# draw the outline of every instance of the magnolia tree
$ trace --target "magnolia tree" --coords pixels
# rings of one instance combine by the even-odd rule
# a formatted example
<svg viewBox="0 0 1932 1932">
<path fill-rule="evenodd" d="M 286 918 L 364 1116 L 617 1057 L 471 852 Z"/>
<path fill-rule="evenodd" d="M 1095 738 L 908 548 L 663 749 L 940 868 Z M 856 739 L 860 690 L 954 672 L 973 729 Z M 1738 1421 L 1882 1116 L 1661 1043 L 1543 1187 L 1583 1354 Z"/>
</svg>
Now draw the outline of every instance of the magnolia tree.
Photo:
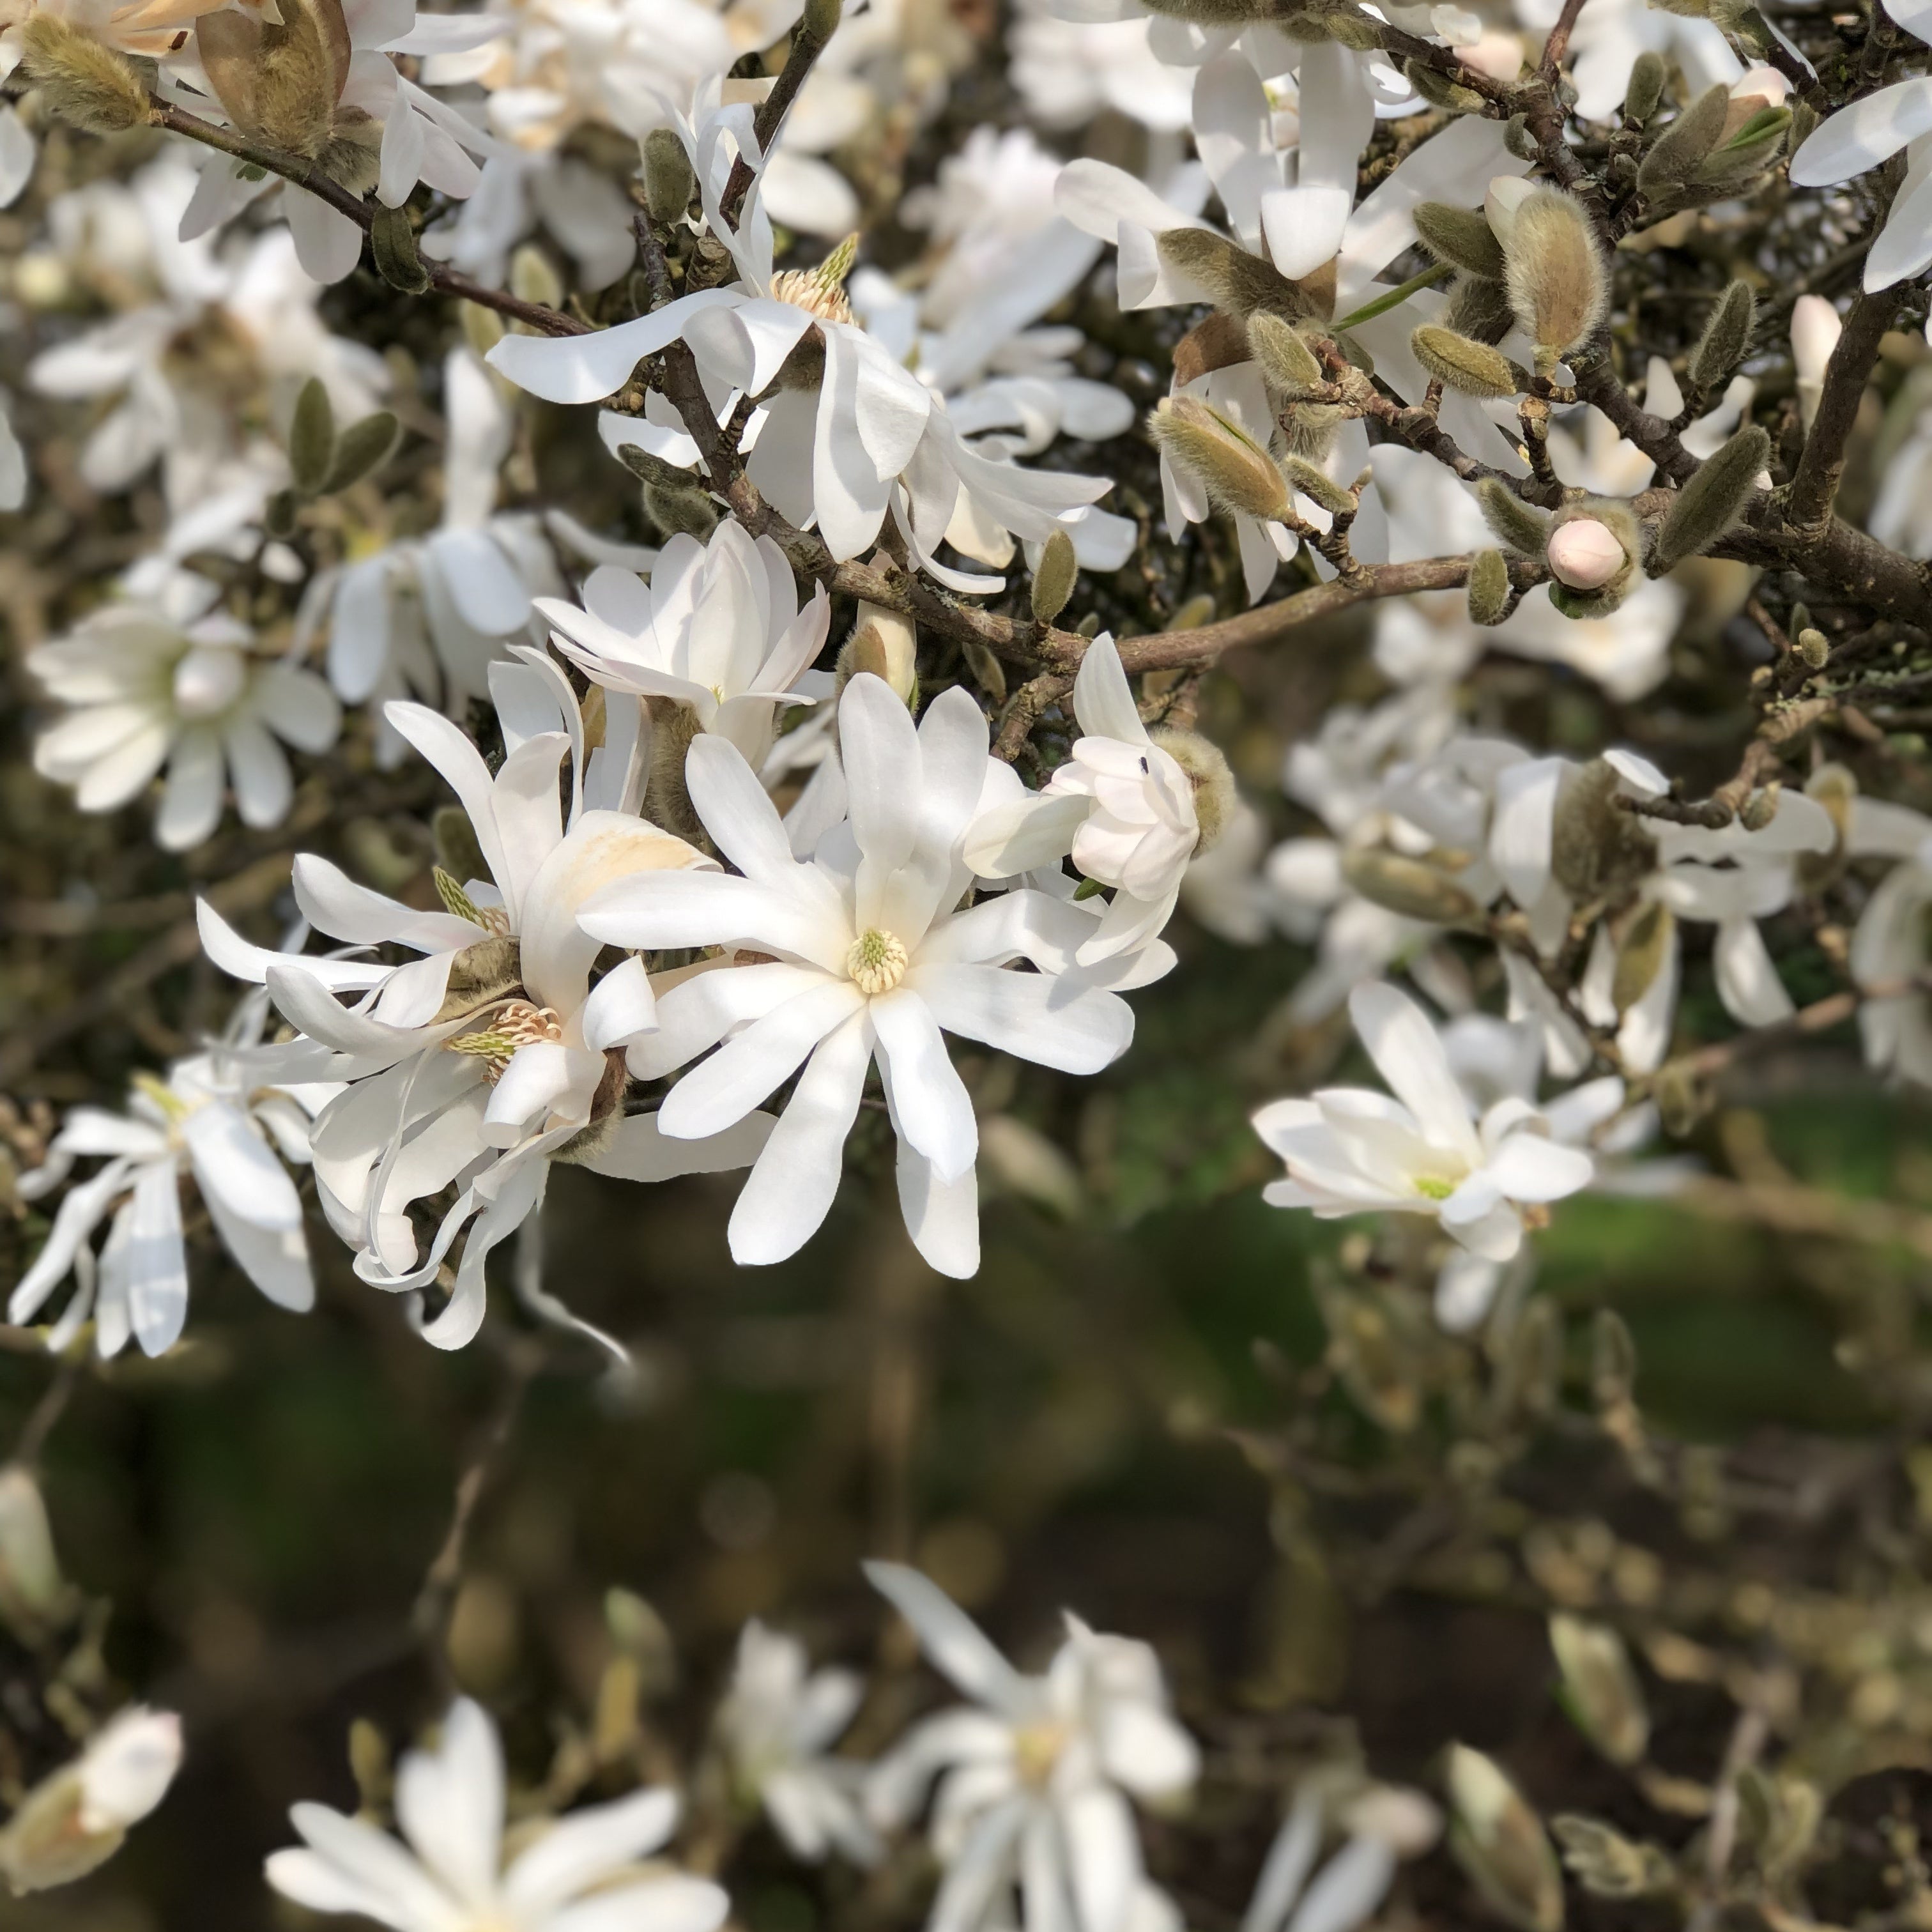
<svg viewBox="0 0 1932 1932">
<path fill-rule="evenodd" d="M 428 1670 L 393 1766 L 386 1736 L 358 1723 L 348 1810 L 305 1799 L 265 1882 L 298 1909 L 401 1932 L 701 1932 L 725 1922 L 742 1869 L 807 1873 L 804 1924 L 1297 1932 L 1480 1912 L 1553 1932 L 1580 1898 L 1632 1923 L 1922 1922 L 1922 1828 L 1832 1810 L 1848 1779 L 1924 1754 L 1927 1603 L 1869 1570 L 1910 1571 L 1927 1385 L 1908 1314 L 1845 1314 L 1838 1359 L 1867 1373 L 1904 1446 L 1875 1439 L 1868 1545 L 1781 1623 L 1774 1568 L 1719 1566 L 1597 1536 L 1551 1492 L 1625 1488 L 1713 1538 L 1769 1480 L 1650 1427 L 1632 1394 L 1636 1364 L 1608 1288 L 1583 1280 L 1591 1342 L 1570 1356 L 1538 1251 L 1588 1192 L 1849 1244 L 1868 1271 L 1928 1251 L 1910 1205 L 1791 1185 L 1732 1102 L 1754 1068 L 1831 1098 L 1932 1084 L 1932 7 L 1925 0 L 1040 0 L 1010 14 L 878 0 L 0 0 L 7 411 L 2 567 L 32 769 L 10 772 L 14 931 L 35 942 L 160 926 L 79 987 L 40 955 L 8 992 L 5 1333 L 22 1375 L 52 1357 L 0 1475 L 0 1875 L 22 1893 L 85 1878 L 161 1802 L 182 1758 L 182 1724 L 131 1700 L 98 1605 L 63 1576 L 36 1472 L 76 1387 L 194 1360 L 197 1310 L 244 1276 L 297 1316 L 332 1303 L 385 1349 L 482 1352 L 512 1396 L 458 1489 L 410 1628 Z M 839 1239 L 827 1220 L 875 1196 L 901 1279 L 970 1282 L 982 1269 L 982 1198 L 1023 1232 L 1152 1207 L 1151 1186 L 1096 1180 L 1094 1094 L 1178 1142 L 1189 1108 L 1250 1116 L 1210 1180 L 1218 1212 L 1258 1198 L 1314 1277 L 1326 1352 L 1274 1360 L 1274 1422 L 1239 1438 L 1273 1498 L 1272 1543 L 1304 1604 L 1376 1602 L 1426 1570 L 1426 1588 L 1548 1615 L 1552 1673 L 1600 1768 L 1551 1842 L 1528 1777 L 1440 1729 L 1394 1765 L 1195 1659 L 1178 1715 L 1156 1651 L 1070 1610 L 1031 1675 L 919 1566 L 867 1573 L 900 1622 L 868 1676 L 780 1627 L 806 1606 L 757 1598 L 734 1661 L 682 1749 L 638 1715 L 674 1636 L 642 1598 L 614 1592 L 608 1662 L 548 1769 L 498 1721 L 550 1696 L 466 1664 L 466 1534 L 518 1396 L 557 1363 L 605 1361 L 605 1395 L 640 1373 L 581 1274 L 545 1268 L 572 1166 L 622 1242 L 639 1192 L 673 1193 L 692 1237 L 763 1269 Z M 1665 1768 L 1649 1745 L 1664 1684 L 1725 1702 L 1726 1723 Z M 1213 1099 L 1131 1084 L 1137 1030 L 1179 1043 Z M 962 1701 L 914 1716 L 916 1646 Z M 1041 1297 L 1071 1293 L 1082 1264 L 1042 1233 Z M 133 1016 L 133 1060 L 70 1056 Z M 1345 1498 L 1369 1514 L 1322 1555 L 1318 1526 Z"/>
</svg>

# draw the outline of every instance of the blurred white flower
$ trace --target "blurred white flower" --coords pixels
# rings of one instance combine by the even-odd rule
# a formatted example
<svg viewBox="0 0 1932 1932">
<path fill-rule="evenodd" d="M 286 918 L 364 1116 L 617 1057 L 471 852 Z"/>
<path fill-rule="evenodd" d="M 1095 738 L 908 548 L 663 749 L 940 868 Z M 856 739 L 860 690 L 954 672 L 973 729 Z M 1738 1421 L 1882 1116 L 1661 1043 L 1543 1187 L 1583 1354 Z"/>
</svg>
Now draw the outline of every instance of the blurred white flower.
<svg viewBox="0 0 1932 1932">
<path fill-rule="evenodd" d="M 864 1682 L 854 1672 L 831 1668 L 811 1672 L 803 1644 L 753 1619 L 741 1631 L 731 1685 L 718 1712 L 717 1726 L 728 1755 L 736 1786 L 748 1801 L 760 1804 L 794 1856 L 816 1862 L 834 1849 L 854 1861 L 869 1863 L 880 1855 L 879 1840 L 863 1816 L 860 1796 L 866 1768 L 855 1760 L 832 1756 L 830 1748 L 849 1724 L 863 1696 Z"/>
<path fill-rule="evenodd" d="M 1271 1843 L 1240 1932 L 1353 1932 L 1373 1917 L 1387 1894 L 1400 1860 L 1419 1856 L 1432 1846 L 1442 1828 L 1438 1808 L 1420 1792 L 1402 1787 L 1375 1784 L 1334 1791 L 1310 1779 L 1298 1787 L 1284 1822 Z M 1325 1834 L 1338 1828 L 1343 1842 L 1317 1870 Z"/>
<path fill-rule="evenodd" d="M 395 1802 L 402 1845 L 367 1822 L 316 1803 L 297 1803 L 290 1815 L 305 1845 L 274 1852 L 266 1862 L 266 1877 L 274 1890 L 314 1912 L 359 1915 L 399 1932 L 710 1932 L 727 1917 L 730 1900 L 722 1888 L 655 1858 L 675 1828 L 681 1807 L 674 1791 L 655 1787 L 559 1818 L 505 1862 L 505 1766 L 496 1730 L 487 1714 L 470 1699 L 458 1699 L 446 1715 L 436 1748 L 405 1754 L 397 1772 Z"/>
<path fill-rule="evenodd" d="M 1256 1130 L 1287 1165 L 1287 1178 L 1268 1185 L 1264 1196 L 1273 1206 L 1309 1208 L 1323 1220 L 1380 1210 L 1435 1216 L 1454 1240 L 1486 1260 L 1508 1261 L 1521 1245 L 1526 1215 L 1587 1186 L 1594 1169 L 1588 1154 L 1555 1142 L 1540 1112 L 1526 1100 L 1504 1098 L 1477 1115 L 1452 1070 L 1440 1036 L 1419 1007 L 1390 986 L 1373 984 L 1358 987 L 1348 1002 L 1356 1030 L 1396 1099 L 1365 1089 L 1329 1088 L 1306 1100 L 1285 1100 L 1263 1108 L 1255 1117 Z"/>
<path fill-rule="evenodd" d="M 155 838 L 165 850 L 184 850 L 201 843 L 216 830 L 230 782 L 243 823 L 260 830 L 280 823 L 292 798 L 292 780 L 283 742 L 314 754 L 328 750 L 340 730 L 340 706 L 321 679 L 297 664 L 257 655 L 250 631 L 214 607 L 219 590 L 204 579 L 180 576 L 162 598 L 108 604 L 84 618 L 65 637 L 28 652 L 26 667 L 68 713 L 42 733 L 34 746 L 36 770 L 72 788 L 83 812 L 111 812 L 136 797 L 165 764 L 168 774 L 155 823 Z"/>
<path fill-rule="evenodd" d="M 298 1313 L 312 1306 L 314 1292 L 298 1193 L 281 1162 L 308 1163 L 310 1110 L 322 1097 L 255 1087 L 244 1055 L 260 1039 L 268 1006 L 260 995 L 243 1003 L 220 1046 L 172 1065 L 164 1078 L 137 1075 L 124 1114 L 86 1106 L 71 1109 L 50 1146 L 47 1164 L 20 1178 L 21 1197 L 36 1200 L 67 1180 L 76 1160 L 100 1157 L 106 1164 L 64 1195 L 40 1252 L 11 1292 L 8 1319 L 26 1324 L 70 1272 L 79 1288 L 49 1335 L 50 1348 L 63 1349 L 92 1316 L 98 1354 L 112 1358 L 133 1337 L 148 1355 L 161 1354 L 179 1338 L 187 1316 L 188 1280 L 179 1195 L 181 1179 L 190 1174 L 223 1246 L 268 1300 Z M 97 1258 L 89 1244 L 96 1228 L 112 1214 L 107 1240 Z"/>
<path fill-rule="evenodd" d="M 920 1573 L 895 1564 L 866 1564 L 867 1576 L 910 1623 L 929 1660 L 973 1702 L 923 1720 L 874 1768 L 868 1804 L 880 1823 L 900 1824 L 916 1814 L 934 1781 L 929 1832 L 945 1873 L 928 1923 L 931 1932 L 978 1932 L 1009 1924 L 1016 1891 L 1025 1932 L 1127 1932 L 1134 1927 L 1177 1923 L 1178 1914 L 1145 1876 L 1132 1803 L 1166 1806 L 1184 1799 L 1199 1773 L 1197 1746 L 1170 1712 L 1158 1658 L 1145 1643 L 1095 1633 L 1070 1613 L 1067 1636 L 1042 1676 L 1026 1676 L 1013 1668 L 965 1614 Z"/>
</svg>

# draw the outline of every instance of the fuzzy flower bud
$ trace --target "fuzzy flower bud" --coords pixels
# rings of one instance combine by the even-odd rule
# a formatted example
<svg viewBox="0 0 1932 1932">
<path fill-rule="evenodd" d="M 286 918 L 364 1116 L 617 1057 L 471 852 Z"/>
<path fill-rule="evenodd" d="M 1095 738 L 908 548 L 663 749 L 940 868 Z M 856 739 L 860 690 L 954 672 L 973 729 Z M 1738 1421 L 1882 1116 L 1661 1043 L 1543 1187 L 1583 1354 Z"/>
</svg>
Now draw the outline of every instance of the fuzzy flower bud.
<svg viewBox="0 0 1932 1932">
<path fill-rule="evenodd" d="M 1312 304 L 1300 290 L 1267 261 L 1240 248 L 1236 243 L 1204 229 L 1176 228 L 1160 234 L 1156 245 L 1162 260 L 1204 289 L 1216 306 L 1242 320 L 1258 311 L 1307 320 L 1315 320 Z"/>
<path fill-rule="evenodd" d="M 1625 123 L 1638 126 L 1648 122 L 1659 106 L 1667 75 L 1665 63 L 1659 52 L 1646 50 L 1634 62 L 1626 89 L 1622 111 Z"/>
<path fill-rule="evenodd" d="M 1550 595 L 1554 608 L 1574 620 L 1606 616 L 1619 607 L 1637 580 L 1643 554 L 1642 528 L 1627 504 L 1597 497 L 1566 503 L 1552 518 L 1546 555 L 1553 578 Z"/>
<path fill-rule="evenodd" d="M 1815 628 L 1806 628 L 1800 632 L 1796 642 L 1798 653 L 1808 668 L 1814 670 L 1823 669 L 1830 658 L 1830 645 L 1824 634 Z"/>
<path fill-rule="evenodd" d="M 1558 190 L 1540 188 L 1523 198 L 1514 211 L 1504 245 L 1510 297 L 1519 322 L 1534 343 L 1539 372 L 1546 373 L 1561 357 L 1587 340 L 1602 318 L 1607 298 L 1607 283 L 1601 256 L 1587 215 L 1576 200 Z"/>
<path fill-rule="evenodd" d="M 1504 398 L 1519 393 L 1516 367 L 1498 350 L 1437 325 L 1424 323 L 1412 332 L 1411 349 L 1428 374 L 1459 393 L 1486 398 Z"/>
<path fill-rule="evenodd" d="M 1724 134 L 1730 104 L 1729 89 L 1720 82 L 1712 86 L 1682 111 L 1660 134 L 1642 160 L 1638 173 L 1638 187 L 1646 196 L 1656 198 L 1690 182 Z"/>
<path fill-rule="evenodd" d="M 1486 218 L 1480 211 L 1462 208 L 1450 203 L 1431 201 L 1418 204 L 1413 217 L 1419 240 L 1434 260 L 1496 282 L 1503 281 L 1507 273 L 1502 248 Z"/>
<path fill-rule="evenodd" d="M 1748 348 L 1755 317 L 1755 300 L 1749 285 L 1736 280 L 1728 286 L 1708 320 L 1690 359 L 1689 372 L 1693 385 L 1706 392 L 1713 391 L 1726 382 L 1742 360 Z"/>
<path fill-rule="evenodd" d="M 1301 335 L 1278 315 L 1262 310 L 1250 316 L 1246 327 L 1249 351 L 1269 384 L 1292 398 L 1323 384 L 1326 379 L 1321 363 Z"/>
<path fill-rule="evenodd" d="M 868 672 L 885 682 L 910 708 L 917 702 L 916 632 L 912 620 L 884 607 L 861 603 L 854 630 L 839 652 L 836 668 L 841 687 L 854 676 Z"/>
<path fill-rule="evenodd" d="M 1193 855 L 1198 856 L 1216 845 L 1231 819 L 1238 802 L 1236 783 L 1227 760 L 1218 746 L 1198 733 L 1173 727 L 1158 727 L 1150 731 L 1150 742 L 1175 760 L 1191 783 L 1198 835 Z"/>
<path fill-rule="evenodd" d="M 1520 555 L 1541 556 L 1548 540 L 1550 520 L 1547 514 L 1528 504 L 1496 478 L 1485 478 L 1477 484 L 1476 495 L 1486 522 L 1502 544 Z"/>
<path fill-rule="evenodd" d="M 687 154 L 675 130 L 668 127 L 652 130 L 640 144 L 646 208 L 652 221 L 665 226 L 684 217 L 695 188 L 695 179 Z"/>
<path fill-rule="evenodd" d="M 1282 520 L 1292 512 L 1288 486 L 1273 458 L 1240 428 L 1198 399 L 1182 397 L 1163 399 L 1148 420 L 1150 434 L 1167 459 L 1199 483 L 1216 507 L 1268 520 Z"/>
<path fill-rule="evenodd" d="M 1507 562 L 1499 550 L 1486 549 L 1476 552 L 1472 560 L 1467 584 L 1468 613 L 1472 622 L 1486 626 L 1500 622 L 1509 609 L 1511 586 Z"/>
<path fill-rule="evenodd" d="M 1771 452 L 1768 435 L 1761 427 L 1753 424 L 1742 428 L 1708 458 L 1678 490 L 1656 538 L 1651 564 L 1652 574 L 1661 575 L 1689 557 L 1705 552 L 1733 526 L 1754 490 Z"/>
<path fill-rule="evenodd" d="M 1564 1887 L 1556 1854 L 1539 1817 L 1495 1762 L 1484 1754 L 1459 1744 L 1451 1746 L 1447 1760 L 1447 1779 L 1453 1816 L 1450 1847 L 1471 1880 L 1499 1916 L 1527 1932 L 1558 1932 L 1564 1918 Z"/>
<path fill-rule="evenodd" d="M 20 32 L 22 66 L 53 113 L 85 130 L 103 134 L 119 132 L 146 123 L 150 110 L 147 88 L 124 58 L 67 19 L 43 10 L 31 13 Z"/>
<path fill-rule="evenodd" d="M 1425 861 L 1377 846 L 1352 850 L 1344 855 L 1342 872 L 1347 884 L 1360 896 L 1401 916 L 1437 924 L 1453 925 L 1472 916 L 1479 909 L 1475 898 L 1442 872 Z"/>
<path fill-rule="evenodd" d="M 44 1503 L 32 1473 L 20 1463 L 0 1467 L 0 1618 L 25 1640 L 35 1634 L 43 1620 L 58 1609 L 67 1594 L 61 1575 Z"/>
<path fill-rule="evenodd" d="M 1055 530 L 1046 542 L 1033 574 L 1030 601 L 1033 616 L 1041 624 L 1051 624 L 1071 599 L 1078 572 L 1078 560 L 1071 538 L 1064 530 Z"/>
<path fill-rule="evenodd" d="M 28 1793 L 0 1835 L 0 1872 L 15 1892 L 24 1893 L 72 1882 L 99 1867 L 120 1847 L 128 1829 L 159 1804 L 178 1766 L 182 1754 L 180 1723 L 176 1716 L 134 1706 L 121 1712 L 98 1732 L 78 1759 L 57 1771 Z"/>
</svg>

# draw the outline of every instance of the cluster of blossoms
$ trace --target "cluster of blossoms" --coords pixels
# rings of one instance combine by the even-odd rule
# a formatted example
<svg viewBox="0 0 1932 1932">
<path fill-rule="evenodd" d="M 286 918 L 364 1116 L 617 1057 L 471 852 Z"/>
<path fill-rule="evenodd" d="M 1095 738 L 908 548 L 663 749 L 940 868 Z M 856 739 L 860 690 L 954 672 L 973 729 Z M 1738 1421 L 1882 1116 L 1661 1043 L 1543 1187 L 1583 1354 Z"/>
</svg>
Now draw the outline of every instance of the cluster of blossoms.
<svg viewBox="0 0 1932 1932">
<path fill-rule="evenodd" d="M 734 1259 L 774 1264 L 799 1253 L 832 1213 L 870 1108 L 890 1131 L 898 1204 L 912 1244 L 956 1279 L 980 1267 L 983 1098 L 994 1054 L 1089 1079 L 1130 1052 L 1136 1008 L 1189 954 L 1282 946 L 1284 1019 L 1316 1066 L 1348 1051 L 1344 1014 L 1386 1089 L 1303 1083 L 1254 1113 L 1276 1206 L 1324 1219 L 1376 1215 L 1443 1327 L 1462 1334 L 1508 1317 L 1557 1204 L 1586 1190 L 1657 1191 L 1694 1173 L 1653 1143 L 1695 1123 L 1696 976 L 1742 1036 L 1788 1026 L 1826 967 L 1880 1073 L 1932 1086 L 1932 820 L 1852 768 L 1875 726 L 1861 703 L 1922 682 L 1932 577 L 1932 369 L 1916 339 L 1932 263 L 1932 31 L 1926 0 L 1888 0 L 1856 85 L 1825 74 L 1756 10 L 1676 1 L 1360 8 L 1350 0 L 1024 0 L 1010 38 L 1011 93 L 1031 124 L 977 127 L 902 194 L 884 177 L 976 58 L 964 20 L 915 0 L 508 0 L 419 14 L 413 0 L 0 0 L 0 204 L 32 208 L 32 244 L 8 266 L 10 314 L 34 338 L 0 414 L 0 511 L 109 500 L 140 536 L 24 662 L 53 711 L 33 757 L 84 812 L 150 806 L 169 855 L 195 859 L 288 820 L 308 796 L 422 760 L 454 803 L 436 814 L 436 864 L 403 863 L 384 889 L 292 852 L 278 946 L 198 902 L 206 958 L 245 990 L 230 1024 L 161 1072 L 136 1076 L 124 1111 L 76 1106 L 16 1196 L 46 1215 L 10 1322 L 56 1348 L 164 1353 L 184 1333 L 190 1275 L 189 1179 L 216 1239 L 266 1298 L 293 1312 L 316 1300 L 310 1198 L 364 1283 L 402 1296 L 423 1337 L 446 1349 L 476 1338 L 489 1313 L 489 1258 L 532 1240 L 553 1167 L 621 1180 L 740 1174 L 728 1238 Z M 1177 1806 L 1195 1783 L 1197 1751 L 1145 1648 L 1071 1622 L 1038 1676 L 1019 1672 L 928 1581 L 892 1565 L 872 1577 L 966 1700 L 873 1763 L 833 1752 L 863 1694 L 754 1624 L 717 1724 L 734 1786 L 800 1857 L 860 1862 L 922 1816 L 943 1876 L 934 1932 L 1162 1932 L 1179 1909 L 1149 1877 L 1138 1813 Z M 504 1766 L 477 1706 L 452 1708 L 437 1748 L 404 1762 L 395 1792 L 403 1850 L 367 1820 L 302 1807 L 279 1891 L 316 1911 L 359 1912 L 406 1932 L 706 1932 L 730 1909 L 710 1880 L 667 1869 L 680 1801 L 667 1789 L 557 1821 L 513 1850 Z M 1310 1785 L 1297 1796 L 1258 1882 L 1250 1932 L 1339 1932 L 1374 1912 L 1434 1810 L 1412 1792 Z M 0 1872 L 22 1888 L 79 1875 L 158 1799 L 179 1753 L 169 1720 L 139 1710 L 102 1728 L 0 1832 Z M 1298 730 L 1266 798 L 1204 731 L 1202 683 L 1226 651 L 1366 606 L 1346 698 Z M 1679 676 L 1756 659 L 1737 775 L 1684 795 L 1702 766 L 1645 709 Z M 1723 279 L 1693 340 L 1622 360 L 1643 336 L 1625 265 L 1694 236 Z M 1785 306 L 1772 257 L 1727 260 L 1746 211 L 1781 197 L 1822 212 L 1786 250 L 1817 268 Z M 373 289 L 466 299 L 418 368 L 422 336 L 353 340 L 344 316 Z M 1862 528 L 1834 502 L 1867 381 L 1882 350 L 1895 383 Z M 46 120 L 188 137 L 86 181 L 36 136 Z M 37 466 L 16 424 L 54 422 L 76 454 Z M 1847 235 L 1862 237 L 1861 293 L 1843 292 Z"/>
</svg>

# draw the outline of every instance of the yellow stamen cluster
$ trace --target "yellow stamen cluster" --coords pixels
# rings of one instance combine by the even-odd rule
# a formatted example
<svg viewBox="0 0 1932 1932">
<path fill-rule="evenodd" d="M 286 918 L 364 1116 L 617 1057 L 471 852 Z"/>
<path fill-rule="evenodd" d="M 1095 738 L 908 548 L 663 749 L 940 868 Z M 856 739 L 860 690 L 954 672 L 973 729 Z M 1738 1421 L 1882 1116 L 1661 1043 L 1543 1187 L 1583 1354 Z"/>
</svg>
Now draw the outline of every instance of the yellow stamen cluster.
<svg viewBox="0 0 1932 1932">
<path fill-rule="evenodd" d="M 561 1043 L 562 1022 L 554 1009 L 538 1006 L 525 999 L 511 999 L 494 1012 L 486 1028 L 452 1038 L 444 1043 L 448 1050 L 480 1058 L 486 1080 L 494 1087 L 517 1052 L 524 1046 L 540 1042 Z"/>
<path fill-rule="evenodd" d="M 869 998 L 891 992 L 902 982 L 910 962 L 906 947 L 896 935 L 873 928 L 856 938 L 848 952 L 846 964 L 849 978 Z"/>
</svg>

